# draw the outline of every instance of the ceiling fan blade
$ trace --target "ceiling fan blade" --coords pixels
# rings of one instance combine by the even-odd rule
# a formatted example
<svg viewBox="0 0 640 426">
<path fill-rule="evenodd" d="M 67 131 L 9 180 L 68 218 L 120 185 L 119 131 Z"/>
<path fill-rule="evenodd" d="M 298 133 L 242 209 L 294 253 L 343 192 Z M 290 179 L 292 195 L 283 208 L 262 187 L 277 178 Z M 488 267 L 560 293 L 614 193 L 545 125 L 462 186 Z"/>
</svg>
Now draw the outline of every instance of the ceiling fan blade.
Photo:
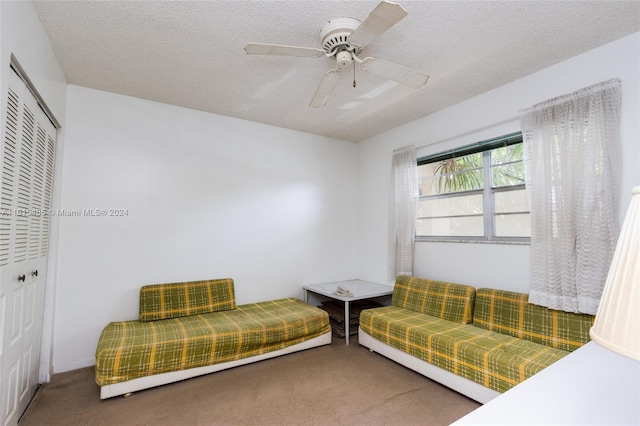
<svg viewBox="0 0 640 426">
<path fill-rule="evenodd" d="M 325 75 L 314 95 L 311 101 L 309 106 L 315 108 L 320 108 L 325 106 L 329 98 L 341 75 L 341 71 L 339 68 L 335 68 L 328 71 Z"/>
<path fill-rule="evenodd" d="M 397 3 L 386 1 L 382 1 L 349 36 L 349 42 L 356 45 L 363 47 L 367 45 L 406 16 L 407 12 Z"/>
<path fill-rule="evenodd" d="M 244 49 L 247 54 L 270 55 L 304 57 L 321 57 L 326 56 L 325 51 L 320 49 L 303 47 L 279 45 L 255 43 L 251 43 L 246 45 Z"/>
<path fill-rule="evenodd" d="M 362 65 L 364 69 L 375 74 L 397 82 L 409 87 L 417 89 L 427 84 L 429 76 L 420 72 L 397 64 L 372 57 L 364 58 Z"/>
</svg>

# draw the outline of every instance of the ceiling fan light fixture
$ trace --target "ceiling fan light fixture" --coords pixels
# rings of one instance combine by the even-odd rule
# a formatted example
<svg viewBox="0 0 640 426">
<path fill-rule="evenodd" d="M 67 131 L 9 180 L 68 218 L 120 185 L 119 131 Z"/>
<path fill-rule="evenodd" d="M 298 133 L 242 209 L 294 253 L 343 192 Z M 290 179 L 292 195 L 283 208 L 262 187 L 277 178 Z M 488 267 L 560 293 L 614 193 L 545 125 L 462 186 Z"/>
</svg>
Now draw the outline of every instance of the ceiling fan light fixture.
<svg viewBox="0 0 640 426">
<path fill-rule="evenodd" d="M 351 65 L 353 61 L 351 52 L 344 50 L 339 52 L 336 55 L 336 60 L 338 68 L 343 69 L 348 68 L 346 67 L 352 66 Z"/>
</svg>

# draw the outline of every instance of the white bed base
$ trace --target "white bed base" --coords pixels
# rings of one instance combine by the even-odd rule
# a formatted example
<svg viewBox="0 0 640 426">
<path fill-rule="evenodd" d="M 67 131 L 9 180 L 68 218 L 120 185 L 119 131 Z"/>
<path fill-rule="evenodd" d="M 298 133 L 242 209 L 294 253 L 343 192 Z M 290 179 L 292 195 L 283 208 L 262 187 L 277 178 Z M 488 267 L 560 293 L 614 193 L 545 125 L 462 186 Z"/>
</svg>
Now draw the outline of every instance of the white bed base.
<svg viewBox="0 0 640 426">
<path fill-rule="evenodd" d="M 178 371 L 163 373 L 134 379 L 109 385 L 105 385 L 100 388 L 100 399 L 106 399 L 112 397 L 131 393 L 137 391 L 175 382 L 251 363 L 324 345 L 331 344 L 331 330 L 324 334 L 303 342 L 278 350 L 250 357 L 232 361 Z"/>
<path fill-rule="evenodd" d="M 372 337 L 361 329 L 358 330 L 358 343 L 402 365 L 450 388 L 472 399 L 484 404 L 502 394 L 494 390 L 440 368 L 400 350 L 390 346 Z"/>
</svg>

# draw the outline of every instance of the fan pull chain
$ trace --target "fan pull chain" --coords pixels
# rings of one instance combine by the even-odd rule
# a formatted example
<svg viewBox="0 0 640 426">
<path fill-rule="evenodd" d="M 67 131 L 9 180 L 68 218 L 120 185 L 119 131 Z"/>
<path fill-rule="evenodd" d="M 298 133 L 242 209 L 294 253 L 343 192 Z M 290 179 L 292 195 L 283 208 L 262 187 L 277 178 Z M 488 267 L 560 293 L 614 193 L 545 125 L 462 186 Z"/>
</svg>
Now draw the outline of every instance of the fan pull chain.
<svg viewBox="0 0 640 426">
<path fill-rule="evenodd" d="M 355 89 L 356 85 L 355 68 L 356 68 L 355 63 L 355 62 L 354 60 L 353 65 L 353 86 Z"/>
</svg>

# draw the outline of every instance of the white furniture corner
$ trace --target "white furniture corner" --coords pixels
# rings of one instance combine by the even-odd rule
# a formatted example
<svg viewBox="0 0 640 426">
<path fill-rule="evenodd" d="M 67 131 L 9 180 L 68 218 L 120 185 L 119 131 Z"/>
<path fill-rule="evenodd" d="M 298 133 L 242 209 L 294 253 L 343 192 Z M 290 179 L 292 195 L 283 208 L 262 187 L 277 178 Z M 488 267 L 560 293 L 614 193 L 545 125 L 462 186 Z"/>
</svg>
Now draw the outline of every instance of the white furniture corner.
<svg viewBox="0 0 640 426">
<path fill-rule="evenodd" d="M 585 345 L 508 391 L 453 423 L 454 426 L 480 425 L 640 425 L 640 362 L 613 352 L 592 341 Z"/>
</svg>

